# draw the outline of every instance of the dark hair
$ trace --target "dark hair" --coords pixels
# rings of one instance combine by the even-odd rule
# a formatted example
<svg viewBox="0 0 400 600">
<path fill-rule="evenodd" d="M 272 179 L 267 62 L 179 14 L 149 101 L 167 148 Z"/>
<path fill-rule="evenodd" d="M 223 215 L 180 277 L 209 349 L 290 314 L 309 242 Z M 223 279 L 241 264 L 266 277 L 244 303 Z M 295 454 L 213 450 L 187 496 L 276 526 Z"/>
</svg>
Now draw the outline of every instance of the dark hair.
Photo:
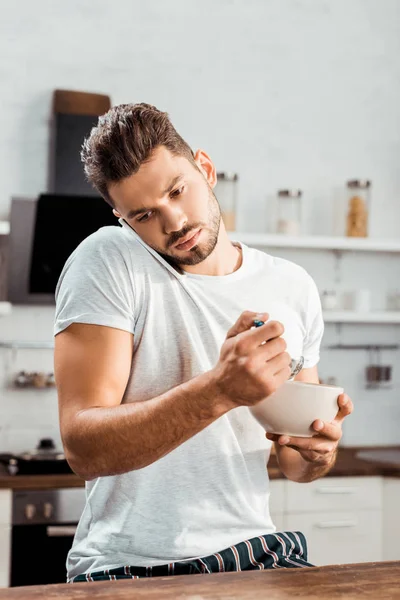
<svg viewBox="0 0 400 600">
<path fill-rule="evenodd" d="M 193 152 L 190 147 L 177 132 L 170 121 L 168 114 L 149 104 L 142 103 L 138 104 L 123 104 L 112 107 L 107 113 L 99 117 L 97 126 L 92 129 L 90 135 L 83 143 L 81 157 L 87 179 L 112 207 L 113 203 L 108 191 L 108 183 L 117 182 L 137 172 L 142 164 L 148 160 L 152 152 L 159 146 L 165 146 L 172 154 L 184 156 L 195 165 Z"/>
</svg>

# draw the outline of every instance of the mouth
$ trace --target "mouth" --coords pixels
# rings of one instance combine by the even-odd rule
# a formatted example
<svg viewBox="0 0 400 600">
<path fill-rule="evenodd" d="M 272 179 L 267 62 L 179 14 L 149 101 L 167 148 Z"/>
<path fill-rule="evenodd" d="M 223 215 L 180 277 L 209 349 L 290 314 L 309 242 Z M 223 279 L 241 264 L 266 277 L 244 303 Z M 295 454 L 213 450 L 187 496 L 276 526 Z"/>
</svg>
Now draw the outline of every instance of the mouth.
<svg viewBox="0 0 400 600">
<path fill-rule="evenodd" d="M 201 232 L 201 228 L 195 233 L 193 235 L 192 231 L 189 235 L 189 237 L 186 237 L 183 242 L 181 242 L 178 244 L 174 246 L 177 250 L 188 250 L 195 246 L 197 242 Z"/>
</svg>

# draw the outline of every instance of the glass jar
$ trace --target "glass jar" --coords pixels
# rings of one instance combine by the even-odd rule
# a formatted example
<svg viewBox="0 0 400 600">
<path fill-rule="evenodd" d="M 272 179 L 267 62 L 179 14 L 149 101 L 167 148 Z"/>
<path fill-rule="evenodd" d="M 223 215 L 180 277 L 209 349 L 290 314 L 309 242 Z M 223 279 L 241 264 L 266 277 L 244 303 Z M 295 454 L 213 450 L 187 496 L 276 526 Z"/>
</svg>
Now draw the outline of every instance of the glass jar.
<svg viewBox="0 0 400 600">
<path fill-rule="evenodd" d="M 400 290 L 392 290 L 388 292 L 387 299 L 387 310 L 392 311 L 400 311 Z"/>
<path fill-rule="evenodd" d="M 336 291 L 332 290 L 324 290 L 321 294 L 320 296 L 321 300 L 321 305 L 323 310 L 333 310 L 337 309 L 338 305 L 338 299 Z"/>
<path fill-rule="evenodd" d="M 302 190 L 278 190 L 278 216 L 277 231 L 282 234 L 296 236 L 300 234 L 301 230 L 301 204 Z"/>
<path fill-rule="evenodd" d="M 349 237 L 368 237 L 368 231 L 370 203 L 370 194 L 371 182 L 368 180 L 351 180 L 347 182 L 347 207 L 346 230 L 346 235 Z"/>
<path fill-rule="evenodd" d="M 237 190 L 238 174 L 234 173 L 217 173 L 217 183 L 215 187 L 215 193 L 221 210 L 221 214 L 225 227 L 227 231 L 235 231 L 236 225 L 237 195 Z"/>
</svg>

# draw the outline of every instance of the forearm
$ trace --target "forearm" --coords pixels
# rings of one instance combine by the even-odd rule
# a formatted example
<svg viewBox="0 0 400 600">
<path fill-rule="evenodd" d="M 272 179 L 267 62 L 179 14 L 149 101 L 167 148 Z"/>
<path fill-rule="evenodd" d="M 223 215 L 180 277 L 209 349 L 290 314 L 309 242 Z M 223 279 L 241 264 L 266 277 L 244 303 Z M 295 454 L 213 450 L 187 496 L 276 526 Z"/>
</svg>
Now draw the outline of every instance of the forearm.
<svg viewBox="0 0 400 600">
<path fill-rule="evenodd" d="M 160 459 L 205 428 L 232 408 L 226 400 L 218 395 L 218 390 L 213 378 L 212 372 L 208 372 L 174 388 L 155 398 L 140 402 L 133 402 L 111 407 L 93 407 L 80 411 L 74 419 L 73 424 L 63 438 L 64 446 L 67 458 L 73 470 L 79 475 L 88 480 L 101 476 L 113 475 L 143 468 Z"/>
<path fill-rule="evenodd" d="M 337 454 L 337 449 L 330 455 L 319 462 L 311 462 L 307 461 L 301 456 L 297 450 L 286 446 L 279 446 L 279 444 L 275 444 L 278 463 L 280 469 L 287 478 L 293 481 L 303 483 L 312 481 L 322 477 L 329 472 L 335 463 Z"/>
</svg>

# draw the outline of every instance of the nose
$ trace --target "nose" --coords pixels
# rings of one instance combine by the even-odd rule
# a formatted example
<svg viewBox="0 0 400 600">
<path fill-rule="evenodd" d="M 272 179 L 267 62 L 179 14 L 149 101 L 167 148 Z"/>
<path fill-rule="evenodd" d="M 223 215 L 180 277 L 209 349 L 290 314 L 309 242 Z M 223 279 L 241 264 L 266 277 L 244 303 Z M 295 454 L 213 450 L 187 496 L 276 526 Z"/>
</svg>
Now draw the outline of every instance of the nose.
<svg viewBox="0 0 400 600">
<path fill-rule="evenodd" d="M 163 215 L 163 229 L 165 234 L 169 235 L 174 232 L 181 231 L 188 221 L 186 216 L 183 211 L 176 206 L 166 208 Z"/>
</svg>

